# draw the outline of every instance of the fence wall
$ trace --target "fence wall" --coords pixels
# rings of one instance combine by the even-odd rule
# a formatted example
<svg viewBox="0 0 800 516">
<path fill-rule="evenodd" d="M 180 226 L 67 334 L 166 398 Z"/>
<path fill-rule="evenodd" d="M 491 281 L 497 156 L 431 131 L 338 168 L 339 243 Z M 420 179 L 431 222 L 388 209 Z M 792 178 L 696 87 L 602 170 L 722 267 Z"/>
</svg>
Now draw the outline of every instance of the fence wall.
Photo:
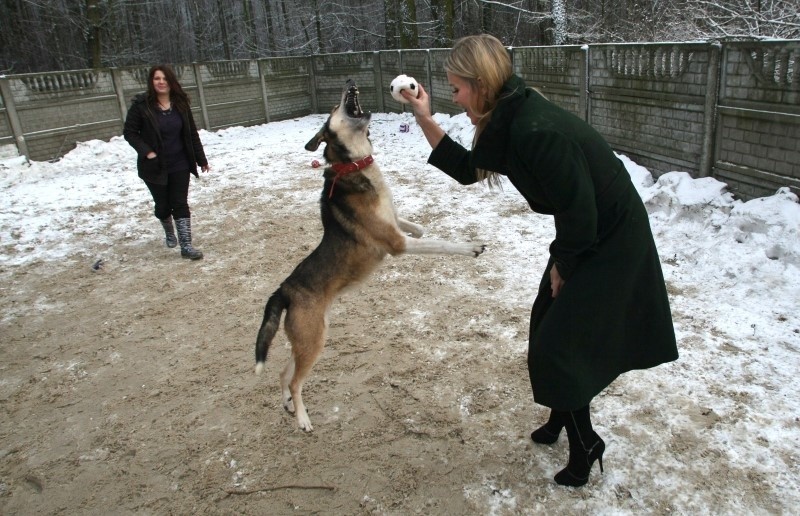
<svg viewBox="0 0 800 516">
<path fill-rule="evenodd" d="M 800 193 L 800 40 L 762 42 L 628 44 L 509 48 L 515 72 L 553 101 L 593 124 L 617 151 L 627 155 L 657 175 L 672 170 L 687 171 L 696 177 L 713 176 L 728 184 L 733 192 L 745 199 L 771 194 L 784 185 Z M 408 109 L 391 98 L 387 86 L 397 74 L 404 73 L 423 83 L 431 96 L 433 112 L 457 114 L 443 67 L 449 49 L 431 49 L 353 53 L 175 65 L 177 76 L 193 100 L 194 114 L 199 126 L 209 130 L 258 124 L 329 111 L 338 102 L 345 79 L 352 78 L 358 83 L 364 108 L 375 112 L 401 112 Z M 56 160 L 82 140 L 110 138 L 121 133 L 130 98 L 146 89 L 147 66 L 18 75 L 0 77 L 0 156 L 23 154 L 34 160 Z"/>
<path fill-rule="evenodd" d="M 591 123 L 596 124 L 614 148 L 635 158 L 644 166 L 659 169 L 685 170 L 696 176 L 710 175 L 710 134 L 714 121 L 714 102 L 718 69 L 718 47 L 714 45 L 608 45 L 590 50 L 590 90 L 592 98 Z"/>
<path fill-rule="evenodd" d="M 776 186 L 790 186 L 796 194 L 800 189 L 800 41 L 791 43 L 773 42 L 758 43 L 733 43 L 725 46 L 717 117 L 713 175 L 722 181 L 736 185 L 742 197 L 759 196 L 764 190 L 774 190 Z"/>
<path fill-rule="evenodd" d="M 586 66 L 587 52 L 585 48 L 574 46 L 561 46 L 557 47 L 533 47 L 513 49 L 512 56 L 515 73 L 524 79 L 529 86 L 533 86 L 553 102 L 585 119 L 587 115 L 587 85 Z"/>
</svg>

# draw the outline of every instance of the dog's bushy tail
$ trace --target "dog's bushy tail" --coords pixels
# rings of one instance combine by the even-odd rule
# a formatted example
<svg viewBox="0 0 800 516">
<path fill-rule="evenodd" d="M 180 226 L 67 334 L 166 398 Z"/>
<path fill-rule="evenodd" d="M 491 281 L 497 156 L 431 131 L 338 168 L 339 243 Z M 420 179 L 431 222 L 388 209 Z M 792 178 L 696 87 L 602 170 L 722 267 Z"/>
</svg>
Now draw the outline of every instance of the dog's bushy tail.
<svg viewBox="0 0 800 516">
<path fill-rule="evenodd" d="M 255 348 L 256 368 L 256 373 L 259 374 L 262 372 L 270 346 L 278 330 L 282 314 L 289 304 L 289 300 L 283 293 L 280 287 L 270 297 L 267 301 L 261 326 L 258 334 Z"/>
</svg>

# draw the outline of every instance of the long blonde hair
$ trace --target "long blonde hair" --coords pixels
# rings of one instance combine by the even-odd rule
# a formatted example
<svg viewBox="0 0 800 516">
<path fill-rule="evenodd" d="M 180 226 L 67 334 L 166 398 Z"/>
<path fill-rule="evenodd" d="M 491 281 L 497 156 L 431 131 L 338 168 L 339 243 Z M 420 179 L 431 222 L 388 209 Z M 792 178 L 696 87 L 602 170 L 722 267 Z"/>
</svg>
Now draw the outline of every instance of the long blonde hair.
<svg viewBox="0 0 800 516">
<path fill-rule="evenodd" d="M 474 106 L 477 121 L 472 145 L 473 149 L 489 121 L 498 101 L 501 88 L 513 73 L 511 60 L 507 50 L 496 37 L 486 34 L 481 34 L 463 37 L 456 41 L 444 64 L 445 71 L 457 76 L 467 82 L 473 89 L 481 94 L 482 105 Z M 490 186 L 499 185 L 499 178 L 497 172 L 479 169 L 475 171 L 479 180 L 487 179 Z"/>
</svg>

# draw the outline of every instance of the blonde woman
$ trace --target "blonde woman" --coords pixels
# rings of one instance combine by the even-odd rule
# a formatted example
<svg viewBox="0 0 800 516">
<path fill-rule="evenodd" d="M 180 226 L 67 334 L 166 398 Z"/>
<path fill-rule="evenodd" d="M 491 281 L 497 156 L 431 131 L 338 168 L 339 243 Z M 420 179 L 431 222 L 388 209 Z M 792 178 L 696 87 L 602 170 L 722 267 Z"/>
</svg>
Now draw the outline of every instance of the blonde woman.
<svg viewBox="0 0 800 516">
<path fill-rule="evenodd" d="M 418 98 L 405 93 L 414 110 L 415 118 L 433 150 L 428 161 L 464 185 L 486 180 L 492 186 L 504 175 L 536 212 L 554 217 L 556 235 L 549 247 L 550 257 L 533 304 L 529 336 L 528 369 L 535 402 L 551 409 L 548 421 L 530 435 L 535 443 L 554 444 L 565 427 L 569 444 L 568 464 L 554 476 L 558 484 L 577 487 L 586 484 L 595 460 L 601 465 L 606 444 L 593 429 L 589 407 L 592 399 L 622 373 L 635 369 L 644 369 L 677 359 L 678 355 L 665 284 L 647 213 L 623 165 L 600 135 L 584 121 L 545 99 L 513 73 L 509 54 L 499 40 L 486 34 L 458 39 L 444 64 L 454 103 L 462 107 L 477 130 L 470 150 L 453 141 L 431 117 L 429 96 L 421 85 Z"/>
</svg>

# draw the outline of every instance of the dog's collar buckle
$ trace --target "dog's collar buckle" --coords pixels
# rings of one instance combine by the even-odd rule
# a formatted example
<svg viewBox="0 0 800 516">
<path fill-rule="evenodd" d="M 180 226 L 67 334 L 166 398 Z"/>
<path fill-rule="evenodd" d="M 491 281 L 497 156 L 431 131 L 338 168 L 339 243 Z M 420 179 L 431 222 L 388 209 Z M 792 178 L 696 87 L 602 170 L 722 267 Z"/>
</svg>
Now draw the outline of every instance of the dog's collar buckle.
<svg viewBox="0 0 800 516">
<path fill-rule="evenodd" d="M 329 199 L 333 196 L 334 187 L 338 178 L 347 174 L 361 170 L 372 164 L 374 161 L 373 156 L 369 155 L 361 159 L 353 162 L 343 163 L 335 163 L 331 165 L 331 169 L 336 173 L 332 181 L 329 193 Z"/>
</svg>

